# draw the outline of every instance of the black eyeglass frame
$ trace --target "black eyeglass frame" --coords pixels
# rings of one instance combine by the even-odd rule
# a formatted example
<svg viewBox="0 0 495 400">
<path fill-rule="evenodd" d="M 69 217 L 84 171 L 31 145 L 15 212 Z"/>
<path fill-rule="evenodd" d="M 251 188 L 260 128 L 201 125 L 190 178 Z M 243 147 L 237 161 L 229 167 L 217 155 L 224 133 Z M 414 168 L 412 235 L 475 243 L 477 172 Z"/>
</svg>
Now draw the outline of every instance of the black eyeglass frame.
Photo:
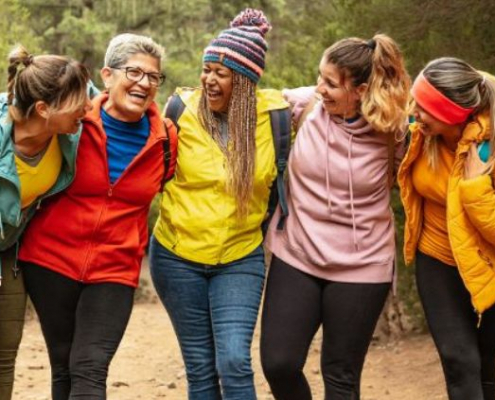
<svg viewBox="0 0 495 400">
<path fill-rule="evenodd" d="M 142 68 L 130 66 L 126 66 L 124 67 L 109 67 L 112 69 L 121 70 L 125 71 L 125 75 L 128 80 L 135 82 L 139 82 L 145 77 L 143 76 L 148 76 L 148 81 L 151 86 L 158 87 L 162 86 L 166 80 L 166 76 L 164 73 L 146 72 L 141 69 Z M 140 72 L 140 78 L 134 77 L 129 77 L 129 71 L 131 70 L 135 72 Z M 151 77 L 157 77 L 158 79 L 156 84 L 152 81 Z"/>
</svg>

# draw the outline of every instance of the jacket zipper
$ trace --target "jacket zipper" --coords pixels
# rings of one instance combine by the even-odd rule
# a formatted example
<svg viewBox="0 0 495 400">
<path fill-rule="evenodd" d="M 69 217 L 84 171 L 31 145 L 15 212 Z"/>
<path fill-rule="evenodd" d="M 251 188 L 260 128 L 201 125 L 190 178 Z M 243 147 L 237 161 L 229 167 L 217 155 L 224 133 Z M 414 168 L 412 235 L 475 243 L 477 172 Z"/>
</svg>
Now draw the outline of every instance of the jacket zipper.
<svg viewBox="0 0 495 400">
<path fill-rule="evenodd" d="M 91 239 L 89 242 L 85 261 L 82 269 L 80 273 L 80 283 L 84 283 L 85 279 L 84 279 L 90 263 L 92 256 L 94 248 L 95 236 L 101 225 L 102 216 L 105 212 L 107 208 L 108 202 L 109 197 L 111 197 L 112 192 L 111 187 L 107 192 L 104 203 L 101 208 L 95 227 L 92 232 Z"/>
<path fill-rule="evenodd" d="M 408 160 L 408 163 L 404 165 L 399 167 L 397 174 L 397 181 L 399 181 L 399 173 L 402 172 L 401 176 L 405 175 L 405 173 L 410 171 L 414 162 L 418 158 L 420 150 L 416 151 L 416 154 L 409 155 L 411 154 L 413 145 L 417 145 L 416 144 L 411 141 L 404 157 L 404 159 Z M 421 233 L 419 227 L 417 228 L 416 233 L 414 240 L 415 245 L 414 247 L 416 250 L 419 242 L 420 234 Z M 406 212 L 406 218 L 405 222 L 404 227 L 410 230 L 408 227 L 409 225 L 407 222 L 411 220 L 410 213 Z M 411 182 L 409 193 L 409 197 L 411 194 L 414 189 Z M 414 140 L 418 141 L 421 139 L 416 139 Z M 418 149 L 420 148 L 418 144 Z"/>
<path fill-rule="evenodd" d="M 0 178 L 2 178 L 9 182 L 13 185 L 17 192 L 19 198 L 19 200 L 21 195 L 20 188 L 14 181 L 7 176 L 1 173 L 0 174 Z M 22 210 L 20 204 L 20 199 L 19 202 L 19 211 L 17 215 L 16 221 L 15 223 L 17 228 L 20 224 L 22 214 Z M 2 229 L 1 236 L 3 240 L 4 238 L 3 227 Z"/>
<path fill-rule="evenodd" d="M 449 206 L 448 208 L 449 203 L 448 199 L 450 194 L 451 182 L 450 176 L 449 178 L 447 188 L 447 195 L 446 208 L 447 222 L 449 219 Z M 473 310 L 476 314 L 478 318 L 477 327 L 477 329 L 479 329 L 481 325 L 482 317 L 482 313 L 477 310 L 476 307 L 473 307 Z M 452 254 L 456 262 L 458 272 L 461 277 L 462 281 L 465 282 L 465 279 L 461 270 L 461 268 L 459 268 L 459 263 L 457 259 L 455 258 L 455 254 L 453 250 Z M 449 240 L 449 242 L 451 249 L 453 249 L 452 242 L 451 243 L 449 224 L 447 224 L 447 229 Z M 459 157 L 457 161 L 459 162 Z M 470 297 L 472 298 L 471 294 Z"/>
<path fill-rule="evenodd" d="M 94 124 L 97 129 L 103 138 L 103 145 L 100 149 L 103 156 L 105 166 L 107 183 L 108 188 L 104 203 L 101 210 L 95 227 L 91 236 L 91 240 L 89 242 L 87 253 L 83 268 L 80 274 L 80 282 L 84 283 L 84 279 L 89 267 L 89 265 L 94 248 L 94 238 L 101 225 L 102 217 L 108 207 L 109 200 L 113 195 L 113 191 L 116 186 L 136 163 L 157 144 L 165 140 L 166 137 L 154 139 L 153 142 L 145 144 L 145 146 L 124 170 L 117 180 L 112 184 L 109 177 L 108 158 L 106 150 L 106 136 L 102 131 L 98 125 Z"/>
</svg>

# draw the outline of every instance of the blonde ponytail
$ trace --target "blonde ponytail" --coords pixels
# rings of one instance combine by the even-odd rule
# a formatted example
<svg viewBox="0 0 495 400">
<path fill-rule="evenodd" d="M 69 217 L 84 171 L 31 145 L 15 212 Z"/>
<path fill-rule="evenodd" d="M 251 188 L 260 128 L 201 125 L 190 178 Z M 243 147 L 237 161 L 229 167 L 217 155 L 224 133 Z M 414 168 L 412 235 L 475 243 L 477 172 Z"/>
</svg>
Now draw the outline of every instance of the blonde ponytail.
<svg viewBox="0 0 495 400">
<path fill-rule="evenodd" d="M 323 56 L 324 61 L 333 64 L 345 73 L 355 88 L 364 83 L 368 85 L 367 89 L 362 97 L 361 112 L 364 117 L 371 125 L 377 131 L 389 134 L 394 134 L 404 129 L 407 120 L 408 110 L 409 89 L 411 84 L 409 76 L 405 68 L 403 58 L 397 44 L 389 37 L 382 34 L 378 34 L 368 41 L 358 38 L 347 38 L 339 41 L 326 50 Z"/>
<path fill-rule="evenodd" d="M 376 130 L 387 133 L 394 133 L 403 130 L 407 120 L 408 112 L 407 108 L 411 83 L 410 78 L 405 68 L 402 55 L 396 43 L 389 37 L 382 34 L 374 36 L 372 40 L 376 43 L 372 56 L 372 67 L 370 76 L 368 80 L 368 90 L 366 91 L 362 100 L 361 110 L 363 115 Z"/>
</svg>

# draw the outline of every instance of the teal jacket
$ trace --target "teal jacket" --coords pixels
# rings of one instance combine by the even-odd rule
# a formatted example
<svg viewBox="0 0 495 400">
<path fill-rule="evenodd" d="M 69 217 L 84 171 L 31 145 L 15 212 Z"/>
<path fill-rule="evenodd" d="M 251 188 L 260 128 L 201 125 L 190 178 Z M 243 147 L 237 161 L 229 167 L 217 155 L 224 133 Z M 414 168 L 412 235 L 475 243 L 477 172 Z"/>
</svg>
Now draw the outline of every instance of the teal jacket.
<svg viewBox="0 0 495 400">
<path fill-rule="evenodd" d="M 74 179 L 77 148 L 81 132 L 81 128 L 76 134 L 60 135 L 59 143 L 63 156 L 63 162 L 60 174 L 54 186 L 32 204 L 24 209 L 21 209 L 20 190 L 20 182 L 16 167 L 14 155 L 14 144 L 12 138 L 13 123 L 8 116 L 7 95 L 3 92 L 0 96 L 0 253 L 17 244 L 24 229 L 43 199 L 66 189 Z M 1 257 L 0 259 L 0 280 L 1 278 Z"/>
</svg>

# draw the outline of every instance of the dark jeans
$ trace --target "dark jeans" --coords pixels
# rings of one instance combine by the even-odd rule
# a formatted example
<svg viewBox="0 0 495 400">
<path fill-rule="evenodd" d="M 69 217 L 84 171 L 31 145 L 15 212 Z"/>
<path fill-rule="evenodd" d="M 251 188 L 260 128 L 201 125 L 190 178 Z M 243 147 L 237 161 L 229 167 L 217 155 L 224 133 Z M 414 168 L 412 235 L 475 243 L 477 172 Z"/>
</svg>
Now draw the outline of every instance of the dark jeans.
<svg viewBox="0 0 495 400">
<path fill-rule="evenodd" d="M 38 315 L 48 350 L 52 373 L 52 400 L 82 399 L 87 400 L 106 400 L 106 382 L 109 365 L 121 341 L 132 310 L 134 288 L 120 284 L 112 283 L 83 284 L 40 266 L 29 263 L 22 263 L 25 278 L 26 288 Z"/>
<path fill-rule="evenodd" d="M 360 378 L 366 354 L 378 319 L 387 297 L 391 283 L 370 284 L 366 283 L 343 283 L 324 280 L 299 271 L 274 256 L 270 268 L 264 300 L 261 331 L 261 360 L 264 373 L 277 400 L 308 400 L 312 398 L 310 388 L 304 374 L 303 369 L 311 342 L 319 327 L 323 326 L 323 336 L 321 356 L 321 367 L 325 388 L 325 399 L 336 400 L 358 400 L 360 395 Z"/>
<path fill-rule="evenodd" d="M 223 265 L 213 266 L 194 263 L 177 256 L 166 249 L 153 237 L 151 241 L 150 254 L 150 265 L 153 282 L 173 324 L 181 349 L 186 368 L 189 400 L 255 400 L 256 396 L 254 384 L 250 350 L 261 298 L 264 280 L 264 254 L 261 246 L 242 259 Z"/>
<path fill-rule="evenodd" d="M 445 377 L 450 400 L 495 400 L 495 307 L 490 308 L 483 314 L 481 326 L 477 328 L 478 318 L 472 307 L 470 296 L 464 285 L 457 268 L 449 266 L 434 258 L 418 252 L 416 258 L 416 272 L 417 286 L 431 333 L 440 356 Z"/>
<path fill-rule="evenodd" d="M 18 274 L 14 276 L 13 268 L 15 264 L 15 249 L 11 249 L 0 253 L 0 259 L 2 270 L 2 284 L 0 287 L 0 400 L 11 400 L 14 378 L 15 362 L 19 345 L 21 340 L 24 323 L 26 304 L 26 293 L 22 275 Z"/>
</svg>

